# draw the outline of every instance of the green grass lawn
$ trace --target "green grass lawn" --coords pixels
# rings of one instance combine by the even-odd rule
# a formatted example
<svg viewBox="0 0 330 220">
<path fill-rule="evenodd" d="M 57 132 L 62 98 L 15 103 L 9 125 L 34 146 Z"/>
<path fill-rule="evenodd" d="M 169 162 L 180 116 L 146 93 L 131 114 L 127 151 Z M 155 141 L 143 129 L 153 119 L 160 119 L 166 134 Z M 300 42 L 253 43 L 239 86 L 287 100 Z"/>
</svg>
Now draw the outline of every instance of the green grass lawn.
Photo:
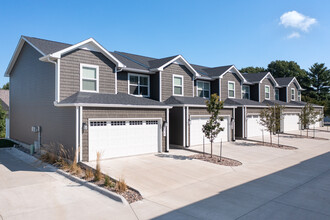
<svg viewBox="0 0 330 220">
<path fill-rule="evenodd" d="M 0 139 L 0 148 L 13 147 L 13 146 L 15 143 L 9 140 L 5 139 Z"/>
</svg>

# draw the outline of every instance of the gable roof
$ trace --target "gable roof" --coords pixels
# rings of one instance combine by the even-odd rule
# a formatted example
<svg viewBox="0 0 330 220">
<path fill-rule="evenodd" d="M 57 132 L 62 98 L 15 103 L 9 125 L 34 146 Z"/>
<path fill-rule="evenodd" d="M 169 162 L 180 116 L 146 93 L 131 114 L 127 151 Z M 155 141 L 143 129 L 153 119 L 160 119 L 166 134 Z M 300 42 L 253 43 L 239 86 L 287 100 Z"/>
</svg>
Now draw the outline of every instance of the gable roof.
<svg viewBox="0 0 330 220">
<path fill-rule="evenodd" d="M 59 51 L 69 47 L 73 45 L 71 44 L 63 43 L 59 42 L 42 39 L 33 37 L 23 36 L 21 37 L 27 40 L 26 41 L 30 42 L 32 44 L 36 47 L 41 51 L 42 51 L 44 55 L 45 55 Z"/>
<path fill-rule="evenodd" d="M 228 105 L 241 106 L 250 106 L 263 107 L 267 106 L 264 104 L 253 100 L 245 99 L 239 99 L 227 98 L 224 102 L 224 104 Z"/>
<path fill-rule="evenodd" d="M 295 78 L 297 77 L 282 77 L 280 78 L 275 78 L 275 79 L 280 87 L 285 87 L 289 86 L 292 82 L 294 82 L 299 86 L 297 87 L 301 90 L 303 90 L 303 89 L 300 85 L 297 79 Z"/>
<path fill-rule="evenodd" d="M 9 90 L 6 90 L 0 89 L 0 102 L 2 106 L 3 110 L 8 111 L 9 109 Z"/>
<path fill-rule="evenodd" d="M 269 72 L 260 72 L 258 73 L 243 73 L 243 75 L 248 82 L 253 83 L 257 83 L 261 81 L 268 73 Z"/>
</svg>

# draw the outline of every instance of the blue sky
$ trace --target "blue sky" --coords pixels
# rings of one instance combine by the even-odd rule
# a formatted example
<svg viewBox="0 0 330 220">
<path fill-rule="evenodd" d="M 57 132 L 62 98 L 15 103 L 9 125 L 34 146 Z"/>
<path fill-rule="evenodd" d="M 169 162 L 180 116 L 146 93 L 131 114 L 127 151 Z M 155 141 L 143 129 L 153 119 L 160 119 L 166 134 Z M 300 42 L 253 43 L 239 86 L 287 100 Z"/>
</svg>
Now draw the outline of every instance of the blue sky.
<svg viewBox="0 0 330 220">
<path fill-rule="evenodd" d="M 266 67 L 269 62 L 279 59 L 284 60 L 294 60 L 303 68 L 307 68 L 316 62 L 325 62 L 329 67 L 330 41 L 330 1 L 326 0 L 320 1 L 287 0 L 229 1 L 196 1 L 192 0 L 186 1 L 159 0 L 141 1 L 57 1 L 2 1 L 0 7 L 1 48 L 0 53 L 0 86 L 9 80 L 3 75 L 21 35 L 25 35 L 70 43 L 77 43 L 90 37 L 95 39 L 110 51 L 115 50 L 129 52 L 159 58 L 173 55 L 181 54 L 191 63 L 209 66 L 218 66 L 230 64 L 234 64 L 239 68 L 250 66 L 262 66 Z"/>
</svg>

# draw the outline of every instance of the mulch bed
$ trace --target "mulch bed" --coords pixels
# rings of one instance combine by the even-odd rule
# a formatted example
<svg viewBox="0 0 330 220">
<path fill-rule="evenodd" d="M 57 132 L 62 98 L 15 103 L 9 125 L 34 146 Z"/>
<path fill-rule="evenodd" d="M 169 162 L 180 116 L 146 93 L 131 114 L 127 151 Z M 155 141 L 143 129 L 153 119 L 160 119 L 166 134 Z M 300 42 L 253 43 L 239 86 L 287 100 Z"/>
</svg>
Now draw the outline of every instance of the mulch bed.
<svg viewBox="0 0 330 220">
<path fill-rule="evenodd" d="M 212 157 L 208 154 L 202 155 L 204 154 L 197 154 L 189 156 L 189 158 L 196 159 L 212 163 L 225 166 L 239 166 L 243 164 L 240 162 L 239 161 L 224 157 L 221 157 L 221 161 L 220 162 L 220 157 L 216 155 L 213 155 Z"/>
<path fill-rule="evenodd" d="M 72 175 L 84 180 L 95 184 L 100 187 L 102 187 L 110 191 L 118 194 L 124 197 L 128 202 L 128 203 L 132 203 L 143 199 L 143 198 L 140 193 L 136 190 L 128 186 L 126 187 L 128 188 L 126 191 L 122 192 L 117 191 L 114 186 L 118 181 L 110 177 L 109 177 L 111 182 L 113 183 L 113 187 L 105 186 L 104 181 L 104 174 L 102 174 L 102 177 L 100 181 L 94 181 L 94 177 L 88 179 L 87 180 L 85 176 L 86 172 L 86 168 L 87 167 L 78 165 L 81 169 L 81 173 L 72 173 L 68 168 L 64 168 L 60 165 L 55 163 L 56 164 L 50 164 L 57 168 L 62 170 Z M 25 153 L 29 154 L 30 152 L 29 150 L 19 145 L 17 145 L 14 147 Z M 33 156 L 40 160 L 40 155 L 38 154 L 34 154 Z M 93 170 L 92 168 L 93 172 L 95 172 L 94 168 Z M 45 163 L 47 162 L 42 161 Z"/>
</svg>

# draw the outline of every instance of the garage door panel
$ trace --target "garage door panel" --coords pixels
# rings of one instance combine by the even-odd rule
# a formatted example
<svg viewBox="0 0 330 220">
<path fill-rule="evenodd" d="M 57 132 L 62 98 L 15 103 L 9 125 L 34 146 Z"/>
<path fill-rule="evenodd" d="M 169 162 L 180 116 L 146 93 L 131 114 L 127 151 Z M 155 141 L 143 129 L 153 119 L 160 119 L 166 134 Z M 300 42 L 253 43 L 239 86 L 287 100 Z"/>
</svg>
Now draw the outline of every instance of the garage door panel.
<svg viewBox="0 0 330 220">
<path fill-rule="evenodd" d="M 247 116 L 247 121 L 246 119 L 247 125 L 247 135 L 248 139 L 250 137 L 262 136 L 262 132 L 266 130 L 265 127 L 260 124 L 260 116 L 258 115 L 249 115 L 251 116 Z"/>
<path fill-rule="evenodd" d="M 297 114 L 284 114 L 283 117 L 283 121 L 284 125 L 283 128 L 284 132 L 299 130 L 299 115 Z"/>
<path fill-rule="evenodd" d="M 89 160 L 96 160 L 96 152 L 101 152 L 103 159 L 118 157 L 135 155 L 149 153 L 153 153 L 158 152 L 159 146 L 159 134 L 160 128 L 157 121 L 148 121 L 144 120 L 140 121 L 130 121 L 109 121 L 104 125 L 100 126 L 96 126 L 91 121 L 89 129 Z"/>
<path fill-rule="evenodd" d="M 201 117 L 193 116 L 195 117 L 191 117 L 190 128 L 190 146 L 199 145 L 203 144 L 203 138 L 204 134 L 202 131 L 202 127 L 207 123 L 208 117 Z M 222 138 L 223 143 L 228 141 L 228 118 L 226 117 L 220 122 L 220 126 L 224 128 L 224 131 L 221 131 L 215 139 L 214 142 L 220 142 Z M 211 143 L 208 141 L 210 140 L 205 137 L 205 142 L 206 144 Z"/>
</svg>

